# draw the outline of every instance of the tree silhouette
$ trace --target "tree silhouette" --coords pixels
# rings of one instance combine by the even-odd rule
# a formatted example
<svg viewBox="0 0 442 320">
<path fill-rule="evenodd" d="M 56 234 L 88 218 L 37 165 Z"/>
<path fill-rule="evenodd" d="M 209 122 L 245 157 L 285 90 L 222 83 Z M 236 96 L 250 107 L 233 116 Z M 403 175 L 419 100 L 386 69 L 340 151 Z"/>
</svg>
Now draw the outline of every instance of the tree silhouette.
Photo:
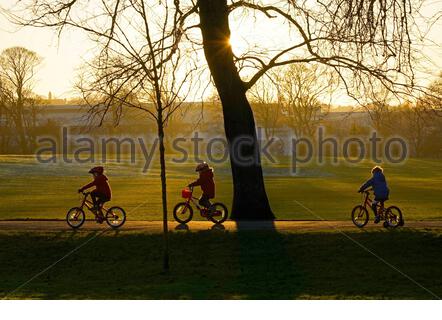
<svg viewBox="0 0 442 320">
<path fill-rule="evenodd" d="M 246 136 L 251 140 L 250 144 L 243 148 L 242 153 L 255 160 L 248 167 L 231 160 L 234 183 L 234 198 L 232 212 L 232 217 L 236 219 L 272 219 L 273 217 L 265 192 L 256 137 L 254 119 L 245 93 L 267 72 L 273 68 L 296 63 L 320 63 L 335 71 L 344 85 L 348 95 L 358 100 L 371 90 L 374 83 L 378 83 L 397 94 L 413 94 L 413 89 L 420 91 L 424 89 L 416 87 L 413 69 L 413 57 L 411 28 L 415 26 L 413 17 L 418 14 L 419 1 L 385 0 L 374 1 L 360 0 L 329 0 L 314 2 L 301 2 L 292 0 L 284 2 L 276 1 L 266 4 L 262 1 L 232 1 L 229 5 L 227 0 L 199 0 L 198 4 L 204 51 L 209 67 L 223 105 L 225 131 L 229 145 L 233 146 L 236 139 Z M 265 45 L 260 52 L 256 47 L 236 58 L 228 41 L 230 37 L 229 16 L 236 10 L 241 10 L 245 16 L 256 20 L 259 14 L 270 21 L 276 19 L 288 25 L 290 31 L 296 34 L 295 41 L 285 48 L 278 50 L 268 50 Z M 257 70 L 245 80 L 241 78 L 237 67 Z"/>
<path fill-rule="evenodd" d="M 314 64 L 310 66 L 303 64 L 292 64 L 283 68 L 279 74 L 277 79 L 278 87 L 278 94 L 280 103 L 286 114 L 287 125 L 293 130 L 297 137 L 306 137 L 313 138 L 317 127 L 319 126 L 321 119 L 329 110 L 331 97 L 337 87 L 336 79 L 334 77 L 334 73 L 329 72 L 318 64 Z"/>
<path fill-rule="evenodd" d="M 2 107 L 13 122 L 20 147 L 23 154 L 30 152 L 32 143 L 30 128 L 35 125 L 35 114 L 36 110 L 35 101 L 35 97 L 32 90 L 36 69 L 41 62 L 41 58 L 34 52 L 22 47 L 13 47 L 4 50 L 0 55 L 0 99 L 2 102 Z M 31 119 L 27 119 L 30 115 Z"/>
</svg>

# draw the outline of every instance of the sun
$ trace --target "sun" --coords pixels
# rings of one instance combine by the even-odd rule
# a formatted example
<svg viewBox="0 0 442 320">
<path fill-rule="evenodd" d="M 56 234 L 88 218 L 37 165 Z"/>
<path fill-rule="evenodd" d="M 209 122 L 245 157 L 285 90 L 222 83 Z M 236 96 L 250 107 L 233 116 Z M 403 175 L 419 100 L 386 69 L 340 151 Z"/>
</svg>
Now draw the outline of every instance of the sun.
<svg viewBox="0 0 442 320">
<path fill-rule="evenodd" d="M 232 51 L 236 54 L 238 54 L 246 52 L 249 48 L 249 44 L 247 41 L 247 40 L 240 36 L 233 34 L 230 36 L 229 43 L 232 48 Z"/>
</svg>

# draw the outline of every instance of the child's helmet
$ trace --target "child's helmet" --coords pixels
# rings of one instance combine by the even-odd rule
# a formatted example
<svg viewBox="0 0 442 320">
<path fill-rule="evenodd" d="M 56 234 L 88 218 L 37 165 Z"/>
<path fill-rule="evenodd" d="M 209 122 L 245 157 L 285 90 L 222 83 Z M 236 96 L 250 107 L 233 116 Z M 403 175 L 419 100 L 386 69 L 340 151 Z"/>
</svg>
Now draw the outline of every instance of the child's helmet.
<svg viewBox="0 0 442 320">
<path fill-rule="evenodd" d="M 89 173 L 93 174 L 94 173 L 103 174 L 104 170 L 105 169 L 101 166 L 96 166 L 98 167 L 95 167 L 89 170 Z"/>
<path fill-rule="evenodd" d="M 381 172 L 381 173 L 383 172 L 383 168 L 379 166 L 376 166 L 372 168 L 371 173 Z"/>
<path fill-rule="evenodd" d="M 203 163 L 199 163 L 196 167 L 195 171 L 198 172 L 205 171 L 209 169 L 209 165 L 205 162 L 201 162 Z"/>
</svg>

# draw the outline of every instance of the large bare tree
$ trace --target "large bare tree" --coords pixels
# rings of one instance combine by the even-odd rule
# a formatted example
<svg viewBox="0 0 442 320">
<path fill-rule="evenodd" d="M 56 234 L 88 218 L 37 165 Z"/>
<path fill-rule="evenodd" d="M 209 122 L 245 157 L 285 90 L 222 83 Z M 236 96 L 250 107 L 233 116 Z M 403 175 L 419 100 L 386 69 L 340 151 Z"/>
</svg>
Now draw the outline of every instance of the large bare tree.
<svg viewBox="0 0 442 320">
<path fill-rule="evenodd" d="M 232 219 L 274 219 L 264 186 L 254 118 L 246 93 L 262 76 L 272 68 L 289 64 L 316 62 L 333 69 L 339 76 L 348 94 L 357 99 L 365 96 L 365 91 L 370 91 L 373 82 L 377 82 L 398 94 L 410 95 L 417 90 L 413 66 L 415 50 L 413 46 L 420 38 L 412 36 L 416 28 L 415 17 L 420 17 L 419 12 L 423 0 L 364 0 L 280 1 L 274 0 L 264 1 L 252 0 L 246 1 L 208 0 L 166 1 L 148 1 L 149 5 L 157 8 L 159 15 L 165 6 L 174 6 L 176 22 L 165 36 L 175 40 L 166 49 L 174 48 L 187 40 L 196 45 L 202 45 L 211 74 L 221 100 L 224 117 L 224 127 L 231 154 L 239 154 L 241 159 L 253 160 L 245 164 L 231 157 L 234 191 Z M 97 6 L 97 1 L 79 0 L 23 0 L 17 2 L 16 15 L 20 16 L 20 23 L 33 26 L 54 27 L 74 26 L 87 30 L 99 28 L 106 37 L 114 38 L 115 25 L 111 22 L 106 24 L 100 15 L 96 15 L 96 10 L 88 10 L 92 2 Z M 233 54 L 229 41 L 231 35 L 229 17 L 239 13 L 251 21 L 271 27 L 272 23 L 282 26 L 290 40 L 287 45 L 269 48 L 267 43 L 263 43 L 260 50 L 256 48 L 238 56 Z M 116 12 L 125 9 L 130 10 L 134 4 L 139 4 L 141 0 L 103 0 L 98 3 L 107 8 L 109 16 L 116 16 Z M 195 34 L 194 27 L 200 27 L 202 40 Z M 235 143 L 246 137 L 249 143 Z M 195 16 L 199 17 L 199 23 L 195 21 Z M 247 74 L 239 71 L 249 70 Z"/>
<path fill-rule="evenodd" d="M 3 114 L 13 123 L 16 136 L 21 149 L 21 152 L 25 154 L 31 151 L 32 144 L 32 139 L 30 130 L 35 123 L 35 96 L 32 91 L 35 79 L 35 75 L 36 69 L 41 62 L 41 58 L 34 52 L 22 47 L 11 47 L 3 51 L 0 55 L 0 98 L 3 110 Z"/>
<path fill-rule="evenodd" d="M 364 0 L 284 1 L 250 1 L 200 0 L 198 4 L 204 50 L 209 67 L 223 105 L 226 136 L 231 146 L 238 137 L 249 136 L 254 142 L 241 152 L 257 160 L 248 166 L 232 163 L 234 186 L 233 217 L 239 219 L 271 219 L 273 215 L 268 204 L 263 182 L 253 116 L 245 93 L 267 72 L 273 68 L 295 63 L 319 63 L 335 71 L 349 95 L 358 100 L 370 91 L 373 83 L 379 83 L 397 94 L 413 95 L 413 90 L 423 90 L 416 87 L 413 66 L 413 41 L 419 41 L 411 35 L 415 26 L 414 17 L 418 16 L 419 1 L 403 0 L 388 0 L 370 1 Z M 246 17 L 271 29 L 272 20 L 285 25 L 287 34 L 293 40 L 283 48 L 270 48 L 264 43 L 260 50 L 256 46 L 239 56 L 235 56 L 229 43 L 230 34 L 229 16 L 238 10 Z M 241 70 L 255 70 L 241 77 Z"/>
<path fill-rule="evenodd" d="M 333 73 L 322 67 L 317 64 L 310 66 L 303 64 L 291 64 L 282 69 L 278 77 L 278 94 L 280 103 L 286 115 L 286 120 L 288 125 L 294 132 L 297 137 L 308 137 L 313 138 L 316 129 L 320 123 L 321 118 L 329 111 L 330 103 L 332 96 L 337 87 L 337 82 Z"/>
<path fill-rule="evenodd" d="M 163 7 L 153 6 L 145 0 L 116 3 L 117 7 L 112 10 L 103 5 L 104 14 L 113 29 L 110 34 L 103 34 L 100 29 L 88 33 L 94 34 L 101 50 L 97 58 L 88 65 L 92 72 L 82 76 L 79 87 L 91 107 L 90 114 L 103 120 L 108 112 L 112 111 L 113 118 L 118 122 L 121 116 L 123 108 L 133 108 L 142 111 L 156 123 L 159 143 L 161 191 L 163 214 L 163 231 L 165 243 L 163 266 L 164 270 L 169 270 L 168 229 L 168 223 L 165 148 L 165 127 L 175 111 L 180 107 L 190 92 L 189 88 L 192 84 L 192 78 L 195 67 L 193 61 L 183 48 L 178 47 L 183 27 L 181 23 L 182 13 L 177 11 L 175 6 L 170 8 L 167 4 Z"/>
</svg>

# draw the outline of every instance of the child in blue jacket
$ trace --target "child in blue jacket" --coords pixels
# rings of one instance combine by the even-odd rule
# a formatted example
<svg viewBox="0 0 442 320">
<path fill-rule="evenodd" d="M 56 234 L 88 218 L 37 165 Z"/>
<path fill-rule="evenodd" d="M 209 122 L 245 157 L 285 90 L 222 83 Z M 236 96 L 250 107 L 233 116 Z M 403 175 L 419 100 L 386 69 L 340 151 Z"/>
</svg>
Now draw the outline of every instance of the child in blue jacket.
<svg viewBox="0 0 442 320">
<path fill-rule="evenodd" d="M 371 171 L 373 177 L 369 179 L 360 187 L 358 192 L 364 192 L 368 188 L 372 187 L 374 194 L 375 198 L 372 204 L 372 208 L 374 212 L 375 216 L 375 223 L 378 223 L 380 221 L 380 217 L 377 212 L 376 207 L 379 202 L 383 205 L 386 200 L 388 200 L 389 194 L 389 189 L 387 185 L 386 179 L 383 173 L 383 168 L 379 166 L 375 166 Z"/>
</svg>

